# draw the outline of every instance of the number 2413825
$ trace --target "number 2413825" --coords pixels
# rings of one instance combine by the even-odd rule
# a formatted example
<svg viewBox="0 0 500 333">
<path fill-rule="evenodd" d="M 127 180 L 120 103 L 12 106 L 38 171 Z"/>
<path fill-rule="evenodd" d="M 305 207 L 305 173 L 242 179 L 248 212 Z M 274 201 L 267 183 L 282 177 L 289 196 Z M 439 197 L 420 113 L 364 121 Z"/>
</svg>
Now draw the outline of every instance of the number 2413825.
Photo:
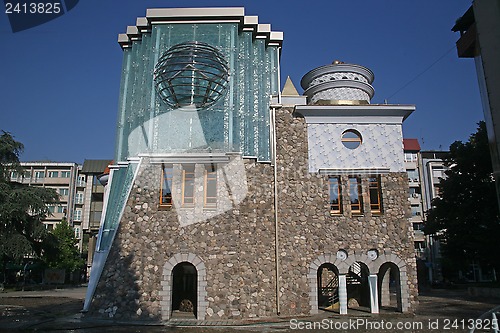
<svg viewBox="0 0 500 333">
<path fill-rule="evenodd" d="M 5 13 L 8 14 L 57 14 L 61 13 L 62 8 L 61 7 L 61 3 L 57 2 L 51 3 L 38 2 L 24 3 L 10 3 L 6 2 L 5 5 Z"/>
</svg>

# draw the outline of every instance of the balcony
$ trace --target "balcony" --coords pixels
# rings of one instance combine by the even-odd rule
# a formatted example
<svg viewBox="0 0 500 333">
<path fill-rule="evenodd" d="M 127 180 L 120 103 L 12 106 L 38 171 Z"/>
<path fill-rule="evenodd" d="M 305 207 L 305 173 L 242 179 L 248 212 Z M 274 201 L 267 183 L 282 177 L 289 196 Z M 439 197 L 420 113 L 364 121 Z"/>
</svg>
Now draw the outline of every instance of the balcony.
<svg viewBox="0 0 500 333">
<path fill-rule="evenodd" d="M 414 250 L 415 252 L 415 257 L 418 259 L 425 260 L 427 257 L 427 251 L 425 249 L 421 248 L 418 248 Z"/>
<path fill-rule="evenodd" d="M 423 219 L 421 213 L 417 212 L 417 214 L 412 214 L 411 219 L 410 217 L 410 222 L 415 223 L 422 223 L 423 221 Z"/>
<path fill-rule="evenodd" d="M 419 205 L 421 202 L 421 195 L 417 193 L 413 193 L 415 194 L 410 195 L 409 200 L 412 206 L 413 205 Z"/>
<path fill-rule="evenodd" d="M 423 231 L 419 230 L 414 230 L 414 241 L 418 241 L 421 242 L 425 241 L 425 235 Z"/>
<path fill-rule="evenodd" d="M 416 160 L 414 161 L 406 161 L 404 162 L 405 166 L 405 169 L 417 169 L 418 165 Z"/>
<path fill-rule="evenodd" d="M 412 186 L 419 185 L 420 183 L 419 178 L 417 177 L 409 177 L 408 182 L 409 180 L 409 185 Z"/>
</svg>

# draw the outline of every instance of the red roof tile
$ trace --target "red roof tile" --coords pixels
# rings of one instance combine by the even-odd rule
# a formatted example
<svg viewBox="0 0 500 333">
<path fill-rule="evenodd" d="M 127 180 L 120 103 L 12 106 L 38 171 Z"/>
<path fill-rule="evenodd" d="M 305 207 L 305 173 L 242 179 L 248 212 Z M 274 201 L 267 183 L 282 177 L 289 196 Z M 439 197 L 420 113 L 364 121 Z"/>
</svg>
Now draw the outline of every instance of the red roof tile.
<svg viewBox="0 0 500 333">
<path fill-rule="evenodd" d="M 421 148 L 419 144 L 418 139 L 403 139 L 404 150 L 407 151 L 420 151 Z"/>
</svg>

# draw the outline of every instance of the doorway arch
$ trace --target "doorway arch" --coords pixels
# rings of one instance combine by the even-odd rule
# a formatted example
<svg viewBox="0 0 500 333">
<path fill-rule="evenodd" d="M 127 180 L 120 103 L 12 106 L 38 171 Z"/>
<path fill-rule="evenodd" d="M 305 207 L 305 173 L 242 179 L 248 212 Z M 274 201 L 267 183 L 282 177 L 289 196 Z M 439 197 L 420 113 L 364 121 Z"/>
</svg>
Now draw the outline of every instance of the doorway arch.
<svg viewBox="0 0 500 333">
<path fill-rule="evenodd" d="M 380 266 L 378 274 L 378 279 L 379 283 L 378 287 L 379 295 L 380 306 L 390 310 L 394 310 L 399 312 L 403 312 L 402 300 L 401 285 L 401 276 L 399 267 L 395 264 L 391 262 L 386 262 Z"/>
<path fill-rule="evenodd" d="M 338 311 L 340 307 L 339 300 L 339 274 L 338 270 L 336 266 L 330 263 L 324 263 L 318 268 L 317 273 L 318 297 L 318 308 L 321 309 Z"/>
<path fill-rule="evenodd" d="M 348 308 L 355 308 L 366 307 L 370 310 L 370 289 L 368 279 L 370 273 L 368 268 L 366 264 L 359 261 L 355 261 L 349 268 L 346 279 L 347 279 L 347 286 Z"/>
<path fill-rule="evenodd" d="M 174 267 L 172 271 L 172 312 L 191 313 L 196 317 L 197 313 L 197 270 L 193 264 L 186 262 L 181 262 Z"/>
<path fill-rule="evenodd" d="M 198 320 L 204 320 L 206 316 L 206 312 L 208 305 L 206 288 L 207 284 L 206 277 L 206 270 L 205 265 L 200 257 L 192 253 L 178 253 L 169 259 L 165 264 L 163 268 L 163 278 L 161 283 L 162 289 L 159 293 L 161 297 L 160 305 L 161 305 L 162 320 L 166 321 L 171 319 L 173 308 L 174 274 L 181 275 L 186 270 L 193 272 L 193 265 L 196 272 L 196 295 L 193 306 L 196 311 L 195 313 Z"/>
</svg>

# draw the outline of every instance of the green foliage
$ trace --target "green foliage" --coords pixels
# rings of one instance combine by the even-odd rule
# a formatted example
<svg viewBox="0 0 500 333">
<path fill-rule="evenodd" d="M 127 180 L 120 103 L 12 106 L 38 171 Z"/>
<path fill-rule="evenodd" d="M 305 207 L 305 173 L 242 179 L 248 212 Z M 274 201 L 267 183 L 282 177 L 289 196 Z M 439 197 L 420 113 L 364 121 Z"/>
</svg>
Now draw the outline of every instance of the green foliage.
<svg viewBox="0 0 500 333">
<path fill-rule="evenodd" d="M 11 134 L 2 130 L 2 134 L 0 137 L 0 181 L 4 182 L 8 180 L 9 172 L 12 170 L 20 170 L 19 159 L 19 155 L 24 151 L 24 146 L 22 143 L 15 141 Z"/>
<path fill-rule="evenodd" d="M 428 217 L 425 229 L 426 234 L 433 234 L 442 240 L 443 259 L 450 267 L 463 268 L 474 262 L 486 266 L 492 266 L 498 269 L 500 265 L 498 258 L 498 247 L 497 243 L 500 238 L 500 226 L 499 213 L 485 122 L 480 122 L 476 133 L 472 134 L 467 142 L 456 141 L 450 147 L 450 155 L 445 161 L 449 169 L 446 173 L 447 177 L 440 182 L 441 196 L 432 202 L 433 207 L 428 213 Z"/>
<path fill-rule="evenodd" d="M 0 251 L 0 261 L 11 261 L 21 256 L 21 251 L 27 251 L 23 254 L 33 254 L 39 258 L 43 252 L 53 252 L 53 239 L 43 226 L 42 222 L 50 213 L 46 205 L 58 201 L 56 190 L 39 187 L 31 187 L 25 184 L 10 181 L 9 172 L 14 170 L 22 174 L 22 170 L 19 160 L 19 155 L 23 149 L 22 143 L 16 141 L 9 132 L 2 131 L 0 138 L 0 238 L 1 242 Z"/>
<path fill-rule="evenodd" d="M 54 255 L 46 257 L 48 266 L 52 268 L 66 269 L 69 273 L 82 268 L 84 261 L 80 256 L 79 250 L 76 245 L 78 241 L 75 237 L 73 228 L 68 224 L 66 220 L 62 220 L 53 230 L 52 234 L 55 238 L 56 244 L 56 251 L 54 251 Z"/>
</svg>

